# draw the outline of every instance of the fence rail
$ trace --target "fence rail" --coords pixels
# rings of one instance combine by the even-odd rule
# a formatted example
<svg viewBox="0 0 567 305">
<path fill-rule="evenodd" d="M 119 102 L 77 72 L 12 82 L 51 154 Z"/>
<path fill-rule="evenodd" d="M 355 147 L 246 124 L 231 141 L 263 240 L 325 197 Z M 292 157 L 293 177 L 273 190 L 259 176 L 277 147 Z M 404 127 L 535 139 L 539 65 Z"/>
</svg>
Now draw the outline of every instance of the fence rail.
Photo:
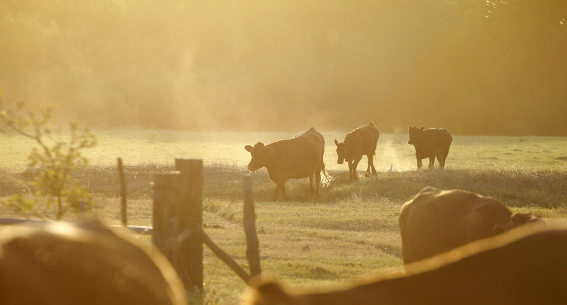
<svg viewBox="0 0 567 305">
<path fill-rule="evenodd" d="M 9 218 L 0 218 L 0 225 L 32 225 L 36 223 L 41 224 L 55 221 L 51 220 L 43 220 L 31 219 Z M 149 226 L 136 226 L 130 225 L 125 227 L 137 233 L 144 234 L 153 234 L 153 228 Z M 121 225 L 110 225 L 110 227 L 124 227 Z"/>
</svg>

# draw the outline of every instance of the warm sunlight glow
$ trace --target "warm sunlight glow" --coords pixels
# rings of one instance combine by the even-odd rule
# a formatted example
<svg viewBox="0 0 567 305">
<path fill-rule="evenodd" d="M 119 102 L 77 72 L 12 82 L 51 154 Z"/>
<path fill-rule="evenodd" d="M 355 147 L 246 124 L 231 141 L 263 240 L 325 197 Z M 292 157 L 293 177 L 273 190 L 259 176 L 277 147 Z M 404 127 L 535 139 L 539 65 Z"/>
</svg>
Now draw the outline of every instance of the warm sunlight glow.
<svg viewBox="0 0 567 305">
<path fill-rule="evenodd" d="M 437 0 L 399 1 L 268 1 L 246 0 L 235 2 L 221 0 L 203 1 L 166 1 L 112 0 L 90 1 L 0 0 L 0 53 L 3 59 L 0 71 L 0 87 L 6 102 L 24 101 L 28 106 L 54 102 L 60 106 L 58 112 L 96 128 L 135 127 L 184 130 L 301 131 L 313 126 L 324 129 L 350 130 L 373 119 L 381 130 L 391 132 L 395 126 L 406 129 L 409 124 L 445 127 L 457 134 L 551 135 L 566 134 L 567 29 L 564 25 L 567 9 L 566 1 L 474 0 L 453 1 Z"/>
</svg>

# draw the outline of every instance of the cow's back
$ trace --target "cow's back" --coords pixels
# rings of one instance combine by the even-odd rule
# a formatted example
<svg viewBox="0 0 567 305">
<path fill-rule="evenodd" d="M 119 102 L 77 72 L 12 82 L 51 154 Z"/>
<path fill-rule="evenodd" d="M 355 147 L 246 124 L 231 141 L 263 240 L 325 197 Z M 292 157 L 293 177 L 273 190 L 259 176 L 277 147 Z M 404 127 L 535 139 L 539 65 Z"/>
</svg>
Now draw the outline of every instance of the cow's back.
<svg viewBox="0 0 567 305">
<path fill-rule="evenodd" d="M 371 122 L 370 124 L 359 127 L 355 129 L 350 132 L 345 136 L 344 143 L 348 145 L 352 148 L 359 149 L 362 155 L 375 154 L 376 148 L 380 133 L 377 127 Z"/>
<path fill-rule="evenodd" d="M 432 148 L 443 148 L 448 149 L 452 142 L 452 137 L 448 130 L 444 128 L 432 128 L 430 129 L 424 130 L 424 135 L 428 144 Z"/>
<path fill-rule="evenodd" d="M 324 148 L 325 144 L 324 137 L 317 131 L 313 127 L 302 134 L 290 139 L 282 140 L 272 143 L 266 146 L 272 148 L 273 154 L 270 158 L 271 165 L 268 169 L 271 178 L 277 176 L 284 176 L 285 179 L 294 178 L 302 178 L 307 177 L 321 167 L 323 160 Z"/>
<path fill-rule="evenodd" d="M 512 213 L 502 204 L 493 198 L 485 197 L 470 192 L 459 190 L 444 191 L 427 187 L 403 205 L 399 217 L 399 222 L 402 241 L 402 253 L 405 264 L 420 260 L 447 251 L 475 240 L 492 236 L 492 230 L 495 224 L 505 224 L 509 219 Z"/>
</svg>

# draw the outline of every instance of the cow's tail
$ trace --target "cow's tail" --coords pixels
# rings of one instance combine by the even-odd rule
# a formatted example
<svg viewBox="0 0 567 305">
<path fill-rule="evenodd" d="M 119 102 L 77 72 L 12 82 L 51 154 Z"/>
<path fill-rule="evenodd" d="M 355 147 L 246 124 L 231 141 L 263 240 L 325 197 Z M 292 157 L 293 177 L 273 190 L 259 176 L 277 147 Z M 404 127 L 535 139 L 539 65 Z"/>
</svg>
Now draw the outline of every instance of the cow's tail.
<svg viewBox="0 0 567 305">
<path fill-rule="evenodd" d="M 372 120 L 368 125 L 371 129 L 371 132 L 370 132 L 373 138 L 372 139 L 373 142 L 372 143 L 374 150 L 373 156 L 374 155 L 375 157 L 376 153 L 376 149 L 379 137 L 380 137 L 380 132 L 379 130 L 373 122 Z"/>
<path fill-rule="evenodd" d="M 321 167 L 321 173 L 323 174 L 322 177 L 321 181 L 322 185 L 328 185 L 331 181 L 333 177 L 328 174 L 325 168 L 325 164 L 326 163 L 322 162 Z"/>
<path fill-rule="evenodd" d="M 379 130 L 377 129 L 376 128 L 375 135 L 375 136 L 373 140 L 374 156 L 376 155 L 376 149 L 380 134 Z"/>
</svg>

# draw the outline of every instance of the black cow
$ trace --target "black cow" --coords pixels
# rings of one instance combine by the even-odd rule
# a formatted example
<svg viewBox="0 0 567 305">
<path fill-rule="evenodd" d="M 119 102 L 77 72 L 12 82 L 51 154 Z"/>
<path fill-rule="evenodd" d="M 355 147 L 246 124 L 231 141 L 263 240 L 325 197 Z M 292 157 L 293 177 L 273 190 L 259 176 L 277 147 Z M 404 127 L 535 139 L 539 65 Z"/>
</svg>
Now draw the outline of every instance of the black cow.
<svg viewBox="0 0 567 305">
<path fill-rule="evenodd" d="M 308 177 L 310 178 L 310 195 L 319 198 L 319 188 L 321 181 L 321 171 L 328 178 L 323 160 L 325 141 L 323 136 L 312 127 L 304 133 L 290 139 L 278 141 L 265 146 L 261 141 L 252 146 L 246 144 L 245 149 L 251 153 L 252 158 L 248 166 L 248 170 L 255 171 L 266 166 L 269 174 L 269 178 L 277 184 L 274 196 L 276 202 L 281 191 L 284 201 L 286 200 L 285 187 L 285 182 L 289 179 L 293 178 L 298 179 Z M 315 178 L 315 187 L 312 183 Z"/>
<path fill-rule="evenodd" d="M 409 140 L 407 144 L 414 145 L 416 152 L 417 166 L 419 170 L 422 166 L 422 159 L 429 158 L 429 168 L 433 169 L 436 156 L 442 170 L 444 168 L 449 149 L 452 142 L 452 137 L 448 130 L 443 128 L 438 129 L 434 128 L 429 129 L 425 129 L 425 127 L 420 128 L 409 126 Z"/>
<path fill-rule="evenodd" d="M 339 143 L 335 138 L 336 149 L 338 157 L 337 163 L 340 164 L 347 160 L 349 167 L 349 179 L 354 180 L 358 179 L 356 172 L 358 164 L 360 161 L 363 155 L 366 155 L 368 160 L 368 166 L 366 172 L 367 178 L 371 173 L 376 176 L 376 170 L 373 163 L 373 158 L 375 154 L 378 140 L 380 135 L 379 131 L 373 122 L 357 128 L 348 133 L 345 137 L 343 142 Z"/>
</svg>

